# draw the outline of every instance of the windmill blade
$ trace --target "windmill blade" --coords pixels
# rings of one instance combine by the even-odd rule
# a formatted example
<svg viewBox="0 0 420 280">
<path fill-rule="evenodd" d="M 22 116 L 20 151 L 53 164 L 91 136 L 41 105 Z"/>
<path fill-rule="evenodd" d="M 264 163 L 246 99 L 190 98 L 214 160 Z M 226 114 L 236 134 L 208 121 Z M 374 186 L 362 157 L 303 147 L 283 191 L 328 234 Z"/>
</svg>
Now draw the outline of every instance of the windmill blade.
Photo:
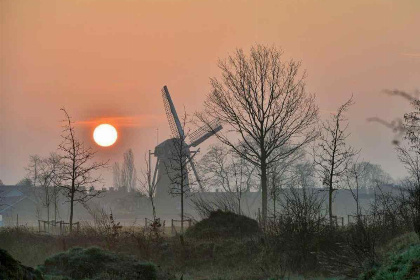
<svg viewBox="0 0 420 280">
<path fill-rule="evenodd" d="M 153 188 L 154 187 L 156 183 L 156 177 L 158 168 L 159 158 L 157 158 L 157 159 L 154 172 L 152 183 Z"/>
<path fill-rule="evenodd" d="M 191 134 L 189 138 L 191 143 L 190 146 L 196 147 L 197 146 L 215 134 L 223 128 L 220 124 L 218 119 L 213 119 L 210 123 L 206 124 L 198 129 L 192 133 Z"/>
<path fill-rule="evenodd" d="M 167 87 L 166 84 L 162 89 L 162 95 L 165 109 L 169 124 L 172 133 L 175 137 L 180 138 L 184 138 L 184 132 L 181 123 L 179 119 L 172 100 Z"/>
<path fill-rule="evenodd" d="M 199 177 L 198 173 L 195 167 L 194 161 L 193 161 L 190 152 L 188 155 L 188 159 L 192 169 L 197 181 L 200 188 L 201 189 L 203 189 L 200 178 Z"/>
</svg>

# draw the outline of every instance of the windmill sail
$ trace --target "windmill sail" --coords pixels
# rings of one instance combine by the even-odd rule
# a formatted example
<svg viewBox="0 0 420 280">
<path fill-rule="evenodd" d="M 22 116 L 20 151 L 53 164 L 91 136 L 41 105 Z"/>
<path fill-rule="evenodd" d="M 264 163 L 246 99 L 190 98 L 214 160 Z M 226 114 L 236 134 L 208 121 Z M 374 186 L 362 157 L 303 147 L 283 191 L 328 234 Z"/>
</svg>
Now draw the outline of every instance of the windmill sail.
<svg viewBox="0 0 420 280">
<path fill-rule="evenodd" d="M 172 133 L 174 137 L 180 138 L 184 138 L 184 132 L 173 103 L 167 87 L 166 84 L 162 89 L 162 94 L 165 110 L 169 124 Z"/>
<path fill-rule="evenodd" d="M 220 124 L 218 119 L 214 119 L 209 123 L 201 127 L 195 131 L 191 133 L 189 137 L 190 141 L 190 146 L 196 147 L 197 146 L 222 129 L 222 127 Z"/>
</svg>

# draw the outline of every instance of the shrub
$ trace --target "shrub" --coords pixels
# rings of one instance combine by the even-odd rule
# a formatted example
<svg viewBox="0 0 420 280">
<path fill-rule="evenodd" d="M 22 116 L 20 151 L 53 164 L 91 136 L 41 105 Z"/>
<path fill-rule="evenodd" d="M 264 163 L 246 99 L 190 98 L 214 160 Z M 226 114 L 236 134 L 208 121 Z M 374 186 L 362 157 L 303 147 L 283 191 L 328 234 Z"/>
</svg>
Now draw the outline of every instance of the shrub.
<svg viewBox="0 0 420 280">
<path fill-rule="evenodd" d="M 6 250 L 0 249 L 0 279 L 20 279 L 24 280 L 28 279 L 35 280 L 43 280 L 41 273 L 29 267 L 24 266 L 18 261 L 13 258 Z"/>
<path fill-rule="evenodd" d="M 210 213 L 209 217 L 197 223 L 186 231 L 186 235 L 190 237 L 199 238 L 215 238 L 238 237 L 253 235 L 259 233 L 259 229 L 258 222 L 255 220 L 245 216 L 236 214 L 228 211 L 217 210 Z"/>
<path fill-rule="evenodd" d="M 44 265 L 39 266 L 39 270 L 46 274 L 54 276 L 62 276 L 77 280 L 86 278 L 93 279 L 110 279 L 121 280 L 126 279 L 151 280 L 156 279 L 156 269 L 154 265 L 149 263 L 142 263 L 130 256 L 123 255 L 110 252 L 97 247 L 90 247 L 85 249 L 77 247 L 55 255 L 47 259 Z"/>
</svg>

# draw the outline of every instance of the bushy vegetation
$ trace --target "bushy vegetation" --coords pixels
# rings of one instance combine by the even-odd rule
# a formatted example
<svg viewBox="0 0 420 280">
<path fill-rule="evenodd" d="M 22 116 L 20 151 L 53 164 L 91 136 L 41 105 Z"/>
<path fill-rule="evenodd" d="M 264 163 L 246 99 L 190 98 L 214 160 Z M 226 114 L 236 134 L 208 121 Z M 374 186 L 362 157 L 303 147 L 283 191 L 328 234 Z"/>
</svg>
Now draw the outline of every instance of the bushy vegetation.
<svg viewBox="0 0 420 280">
<path fill-rule="evenodd" d="M 39 271 L 34 270 L 33 268 L 24 266 L 18 261 L 13 258 L 6 250 L 0 249 L 0 279 L 10 279 L 33 280 L 42 280 L 44 279 Z"/>
<path fill-rule="evenodd" d="M 249 236 L 254 235 L 260 232 L 258 222 L 255 220 L 245 216 L 236 214 L 228 211 L 217 210 L 210 213 L 209 217 L 202 220 L 197 223 L 193 226 L 187 230 L 186 235 L 190 237 L 199 238 L 217 238 L 238 237 Z"/>
<path fill-rule="evenodd" d="M 74 280 L 85 279 L 108 279 L 123 280 L 128 279 L 149 280 L 153 280 L 157 279 L 157 274 L 156 267 L 150 263 L 141 263 L 133 257 L 110 252 L 97 247 L 84 248 L 76 247 L 64 252 L 59 253 L 45 260 L 45 264 L 39 267 L 40 271 L 47 275 L 56 276 L 64 276 Z"/>
</svg>

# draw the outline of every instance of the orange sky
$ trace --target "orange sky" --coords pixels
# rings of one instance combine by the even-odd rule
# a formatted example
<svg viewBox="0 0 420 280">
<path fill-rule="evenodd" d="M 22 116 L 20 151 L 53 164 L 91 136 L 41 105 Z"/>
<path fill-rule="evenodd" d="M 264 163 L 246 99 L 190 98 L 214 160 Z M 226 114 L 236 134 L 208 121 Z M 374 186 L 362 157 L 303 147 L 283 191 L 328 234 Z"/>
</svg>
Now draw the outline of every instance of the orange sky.
<svg viewBox="0 0 420 280">
<path fill-rule="evenodd" d="M 391 146 L 391 133 L 379 125 L 365 122 L 367 117 L 377 116 L 392 118 L 401 115 L 407 107 L 403 100 L 382 95 L 380 90 L 397 88 L 412 91 L 420 86 L 420 0 L 374 0 L 330 1 L 278 0 L 272 1 L 166 0 L 0 0 L 0 179 L 7 184 L 14 184 L 23 177 L 29 154 L 45 155 L 55 150 L 59 142 L 61 113 L 59 109 L 64 106 L 78 123 L 78 133 L 93 146 L 91 134 L 94 122 L 100 119 L 112 120 L 120 133 L 120 139 L 113 148 L 98 148 L 98 157 L 115 161 L 121 160 L 123 152 L 130 147 L 134 149 L 138 165 L 143 164 L 143 153 L 155 147 L 157 127 L 160 141 L 168 136 L 169 131 L 159 90 L 166 83 L 179 111 L 184 105 L 188 113 L 199 109 L 209 89 L 209 77 L 218 76 L 217 59 L 225 57 L 239 47 L 246 49 L 256 43 L 273 44 L 284 49 L 285 57 L 300 60 L 308 73 L 307 89 L 317 95 L 317 102 L 324 118 L 353 93 L 356 103 L 350 111 L 351 131 L 351 144 L 362 149 L 361 158 L 380 164 L 394 176 L 403 174 Z M 111 183 L 109 172 L 104 177 Z"/>
</svg>

